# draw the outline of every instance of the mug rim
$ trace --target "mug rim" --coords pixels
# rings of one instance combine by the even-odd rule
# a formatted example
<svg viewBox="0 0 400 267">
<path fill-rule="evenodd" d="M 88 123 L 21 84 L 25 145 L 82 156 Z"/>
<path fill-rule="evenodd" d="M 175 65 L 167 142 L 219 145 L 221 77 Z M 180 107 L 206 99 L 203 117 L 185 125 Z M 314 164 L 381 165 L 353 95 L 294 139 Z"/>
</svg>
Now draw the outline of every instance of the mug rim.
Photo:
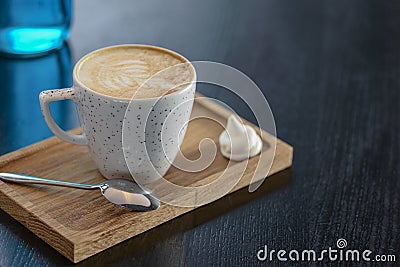
<svg viewBox="0 0 400 267">
<path fill-rule="evenodd" d="M 197 82 L 197 75 L 195 69 L 193 65 L 187 58 L 180 54 L 172 50 L 162 47 L 152 45 L 142 44 L 119 44 L 100 48 L 92 51 L 88 53 L 81 57 L 75 65 L 73 69 L 73 77 L 74 85 L 72 86 L 74 89 L 76 83 L 81 87 L 86 90 L 94 94 L 110 100 L 123 102 L 136 101 L 142 101 L 153 100 L 153 101 L 162 97 L 167 97 L 171 95 L 179 94 L 185 92 L 194 85 L 192 84 Z M 193 71 L 193 76 L 191 82 L 187 86 L 180 90 L 167 94 L 155 97 L 137 98 L 129 98 L 115 97 L 100 93 L 90 88 L 84 84 L 78 77 L 78 70 L 86 59 L 91 56 L 99 52 L 112 49 L 118 48 L 121 47 L 126 47 L 143 48 L 156 50 L 168 53 L 182 60 L 183 62 L 175 65 L 188 63 Z M 155 75 L 160 72 L 158 72 L 153 75 L 150 78 Z"/>
</svg>

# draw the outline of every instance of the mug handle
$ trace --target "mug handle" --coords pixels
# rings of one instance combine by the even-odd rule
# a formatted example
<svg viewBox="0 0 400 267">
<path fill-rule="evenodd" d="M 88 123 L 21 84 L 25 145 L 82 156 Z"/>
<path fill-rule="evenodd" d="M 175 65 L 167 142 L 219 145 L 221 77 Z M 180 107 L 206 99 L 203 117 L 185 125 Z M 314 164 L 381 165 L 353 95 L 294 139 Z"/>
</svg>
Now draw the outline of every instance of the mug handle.
<svg viewBox="0 0 400 267">
<path fill-rule="evenodd" d="M 48 126 L 53 133 L 61 139 L 67 142 L 78 145 L 87 145 L 88 142 L 86 137 L 84 134 L 80 135 L 71 134 L 61 129 L 55 121 L 51 114 L 49 107 L 49 103 L 56 101 L 69 99 L 76 102 L 75 91 L 73 88 L 64 88 L 62 89 L 58 89 L 42 91 L 39 96 L 40 105 L 43 116 Z"/>
</svg>

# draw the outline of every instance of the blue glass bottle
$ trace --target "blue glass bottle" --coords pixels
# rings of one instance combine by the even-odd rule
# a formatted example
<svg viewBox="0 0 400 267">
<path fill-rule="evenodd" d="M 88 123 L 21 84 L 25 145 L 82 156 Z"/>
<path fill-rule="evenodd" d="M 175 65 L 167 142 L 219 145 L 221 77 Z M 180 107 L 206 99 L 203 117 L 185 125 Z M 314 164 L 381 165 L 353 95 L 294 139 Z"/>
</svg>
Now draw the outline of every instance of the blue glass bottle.
<svg viewBox="0 0 400 267">
<path fill-rule="evenodd" d="M 31 58 L 20 58 L 0 57 L 0 90 L 2 93 L 0 100 L 0 155 L 20 148 L 44 139 L 53 135 L 46 124 L 42 116 L 38 99 L 39 93 L 44 90 L 54 88 L 63 88 L 72 86 L 72 61 L 68 45 L 64 43 L 61 48 L 48 53 L 44 56 Z M 59 101 L 52 104 L 51 108 L 53 116 L 62 128 L 67 130 L 78 126 L 78 119 L 75 109 L 75 105 L 69 100 L 67 101 Z"/>
<path fill-rule="evenodd" d="M 38 55 L 62 46 L 64 40 L 68 38 L 69 34 L 72 12 L 71 0 L 0 0 L 0 52 L 3 54 L 26 57 Z"/>
</svg>

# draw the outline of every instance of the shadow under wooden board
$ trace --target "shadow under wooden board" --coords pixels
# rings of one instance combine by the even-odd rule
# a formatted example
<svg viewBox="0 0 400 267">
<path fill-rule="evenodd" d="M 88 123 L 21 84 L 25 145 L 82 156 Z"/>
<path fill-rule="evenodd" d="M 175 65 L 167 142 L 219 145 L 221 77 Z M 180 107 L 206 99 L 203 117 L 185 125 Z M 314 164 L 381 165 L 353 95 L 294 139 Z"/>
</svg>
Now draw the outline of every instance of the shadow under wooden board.
<svg viewBox="0 0 400 267">
<path fill-rule="evenodd" d="M 131 212 L 107 202 L 98 191 L 89 191 L 40 185 L 28 186 L 17 184 L 5 183 L 0 181 L 0 208 L 6 212 L 70 260 L 76 263 L 128 239 L 173 219 L 196 208 L 197 207 L 178 207 L 163 203 L 158 210 L 147 212 Z M 22 173 L 35 176 L 81 183 L 97 183 L 104 180 L 91 159 L 87 147 L 72 145 L 53 137 L 0 157 L 0 172 L 11 172 Z M 192 116 L 212 117 L 214 119 L 201 118 L 190 121 L 181 149 L 183 154 L 190 159 L 197 159 L 200 155 L 198 144 L 203 138 L 210 138 L 218 145 L 218 138 L 231 112 L 210 100 L 201 99 L 197 98 L 194 105 Z M 205 169 L 196 173 L 185 172 L 173 167 L 166 173 L 165 178 L 172 183 L 184 186 L 196 186 L 208 184 L 217 178 L 226 169 L 228 165 L 239 166 L 241 162 L 233 164 L 223 157 L 217 148 L 214 161 Z M 270 152 L 272 143 L 276 142 L 276 150 L 268 177 L 290 167 L 292 162 L 292 147 L 280 140 L 268 134 L 263 131 L 263 152 Z M 257 164 L 263 164 L 258 156 L 249 160 L 242 177 L 229 193 L 234 192 L 249 185 Z"/>
</svg>

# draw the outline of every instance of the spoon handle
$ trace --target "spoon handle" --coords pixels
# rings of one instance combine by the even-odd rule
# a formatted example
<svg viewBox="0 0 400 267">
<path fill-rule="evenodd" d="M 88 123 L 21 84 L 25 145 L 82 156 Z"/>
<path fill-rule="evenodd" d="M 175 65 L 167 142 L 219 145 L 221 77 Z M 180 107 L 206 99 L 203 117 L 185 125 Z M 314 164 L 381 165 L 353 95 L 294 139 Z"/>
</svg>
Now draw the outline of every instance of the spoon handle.
<svg viewBox="0 0 400 267">
<path fill-rule="evenodd" d="M 10 182 L 23 183 L 40 184 L 49 185 L 60 186 L 76 188 L 90 190 L 94 189 L 99 188 L 99 185 L 81 184 L 62 181 L 52 180 L 41 178 L 26 175 L 22 174 L 10 173 L 0 173 L 0 180 L 8 181 Z"/>
</svg>

